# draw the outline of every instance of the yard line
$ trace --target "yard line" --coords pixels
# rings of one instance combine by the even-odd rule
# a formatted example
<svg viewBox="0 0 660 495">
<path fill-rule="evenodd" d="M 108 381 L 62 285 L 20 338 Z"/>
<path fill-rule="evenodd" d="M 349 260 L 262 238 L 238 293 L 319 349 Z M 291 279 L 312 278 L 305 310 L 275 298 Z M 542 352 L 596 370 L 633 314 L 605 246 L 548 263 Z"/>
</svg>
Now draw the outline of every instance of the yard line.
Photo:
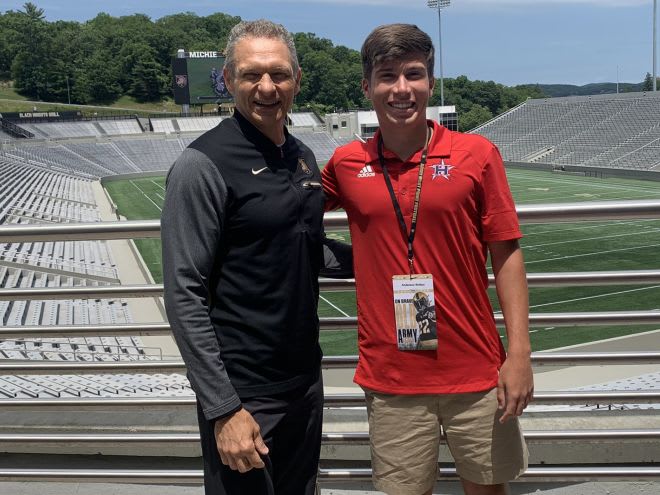
<svg viewBox="0 0 660 495">
<path fill-rule="evenodd" d="M 535 305 L 531 305 L 530 308 L 536 308 L 560 304 L 580 301 L 599 298 L 612 296 L 641 291 L 660 288 L 660 285 L 651 286 L 631 289 L 601 294 L 592 296 L 588 296 L 560 301 L 555 301 L 555 302 L 539 304 Z"/>
<path fill-rule="evenodd" d="M 629 225 L 636 226 L 641 222 L 658 222 L 660 219 L 638 219 L 640 220 L 628 221 L 615 221 L 608 223 L 599 223 L 595 225 L 581 225 L 578 227 L 572 227 L 553 230 L 526 232 L 524 237 L 527 238 L 537 235 L 552 234 L 562 232 L 576 231 L 577 232 L 594 229 Z"/>
<path fill-rule="evenodd" d="M 157 193 L 155 193 L 157 197 L 158 196 L 162 201 L 165 201 L 165 199 L 161 194 Z"/>
<path fill-rule="evenodd" d="M 160 188 L 164 191 L 165 191 L 165 188 L 161 185 L 152 179 L 151 182 Z"/>
<path fill-rule="evenodd" d="M 610 250 L 601 251 L 581 254 L 577 255 L 571 255 L 552 258 L 542 259 L 544 260 L 525 261 L 525 265 L 552 261 L 563 260 L 574 258 L 584 257 L 611 253 L 618 252 L 628 251 L 647 248 L 660 246 L 660 243 L 655 244 L 625 248 Z"/>
<path fill-rule="evenodd" d="M 597 181 L 576 180 L 563 180 L 535 177 L 531 178 L 535 181 L 544 182 L 556 183 L 565 185 L 570 184 L 579 185 L 582 187 L 591 187 L 597 189 L 614 189 L 622 191 L 632 191 L 637 192 L 641 191 L 646 192 L 652 192 L 660 194 L 660 189 L 654 188 L 649 188 L 641 186 L 635 186 L 613 183 L 609 185 L 595 183 Z"/>
<path fill-rule="evenodd" d="M 329 305 L 341 313 L 346 317 L 350 317 L 350 315 L 345 312 L 341 309 L 335 305 L 322 295 L 319 295 L 319 298 L 326 302 Z"/>
<path fill-rule="evenodd" d="M 151 199 L 138 185 L 133 182 L 133 180 L 128 181 L 141 192 L 158 210 L 162 212 L 162 208 Z"/>
<path fill-rule="evenodd" d="M 639 232 L 628 232 L 620 234 L 616 234 L 605 236 L 601 236 L 588 238 L 574 239 L 564 241 L 550 242 L 541 244 L 531 245 L 525 245 L 526 249 L 543 247 L 556 245 L 567 244 L 590 241 L 609 239 L 624 237 L 629 237 L 631 236 L 648 234 L 660 232 L 660 228 L 654 228 Z"/>
</svg>

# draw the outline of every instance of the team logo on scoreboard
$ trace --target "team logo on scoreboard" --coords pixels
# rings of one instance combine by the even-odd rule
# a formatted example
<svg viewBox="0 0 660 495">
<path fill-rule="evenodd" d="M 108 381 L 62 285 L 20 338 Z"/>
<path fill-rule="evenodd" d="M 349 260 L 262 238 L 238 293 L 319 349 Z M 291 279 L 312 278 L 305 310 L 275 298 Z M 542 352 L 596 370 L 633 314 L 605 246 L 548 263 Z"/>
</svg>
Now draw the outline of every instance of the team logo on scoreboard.
<svg viewBox="0 0 660 495">
<path fill-rule="evenodd" d="M 175 82 L 178 87 L 183 88 L 187 86 L 188 84 L 188 76 L 186 75 L 175 75 Z"/>
</svg>

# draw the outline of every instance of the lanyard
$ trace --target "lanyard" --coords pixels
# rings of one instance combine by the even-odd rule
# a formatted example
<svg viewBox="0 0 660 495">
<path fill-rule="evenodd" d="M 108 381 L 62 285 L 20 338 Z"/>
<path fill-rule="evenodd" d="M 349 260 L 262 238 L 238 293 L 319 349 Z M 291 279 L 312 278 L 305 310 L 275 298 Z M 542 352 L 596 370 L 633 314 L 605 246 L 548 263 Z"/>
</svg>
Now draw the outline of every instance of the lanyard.
<svg viewBox="0 0 660 495">
<path fill-rule="evenodd" d="M 382 151 L 383 145 L 382 135 L 379 136 L 378 145 L 378 155 L 384 178 L 400 225 L 404 236 L 407 240 L 408 256 L 410 275 L 413 275 L 413 261 L 414 257 L 413 248 L 413 243 L 416 231 L 418 210 L 419 206 L 424 169 L 427 158 L 429 135 L 429 130 L 427 126 L 426 139 L 420 161 L 416 191 L 410 232 L 408 232 L 401 208 L 394 192 L 393 188 L 385 162 Z"/>
</svg>

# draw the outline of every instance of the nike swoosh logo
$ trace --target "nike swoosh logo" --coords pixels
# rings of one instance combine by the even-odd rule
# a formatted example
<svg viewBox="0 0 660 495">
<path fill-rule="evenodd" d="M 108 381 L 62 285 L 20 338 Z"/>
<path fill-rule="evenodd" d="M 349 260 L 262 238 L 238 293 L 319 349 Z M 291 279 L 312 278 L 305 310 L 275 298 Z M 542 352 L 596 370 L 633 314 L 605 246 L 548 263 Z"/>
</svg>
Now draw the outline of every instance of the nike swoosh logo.
<svg viewBox="0 0 660 495">
<path fill-rule="evenodd" d="M 265 167 L 258 170 L 255 170 L 253 167 L 252 170 L 251 169 L 253 175 L 257 175 L 262 172 L 268 169 L 268 167 Z"/>
</svg>

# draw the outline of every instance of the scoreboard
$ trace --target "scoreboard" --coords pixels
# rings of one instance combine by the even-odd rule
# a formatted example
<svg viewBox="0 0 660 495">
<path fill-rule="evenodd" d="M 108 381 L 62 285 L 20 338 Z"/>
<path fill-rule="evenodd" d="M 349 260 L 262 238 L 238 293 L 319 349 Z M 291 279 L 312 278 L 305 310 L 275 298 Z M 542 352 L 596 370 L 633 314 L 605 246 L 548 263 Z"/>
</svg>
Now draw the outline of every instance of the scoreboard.
<svg viewBox="0 0 660 495">
<path fill-rule="evenodd" d="M 179 50 L 178 56 L 172 59 L 173 87 L 175 103 L 180 104 L 200 105 L 207 103 L 220 103 L 234 100 L 227 90 L 223 76 L 222 71 L 224 65 L 225 57 L 214 51 L 196 51 L 186 52 Z"/>
</svg>

